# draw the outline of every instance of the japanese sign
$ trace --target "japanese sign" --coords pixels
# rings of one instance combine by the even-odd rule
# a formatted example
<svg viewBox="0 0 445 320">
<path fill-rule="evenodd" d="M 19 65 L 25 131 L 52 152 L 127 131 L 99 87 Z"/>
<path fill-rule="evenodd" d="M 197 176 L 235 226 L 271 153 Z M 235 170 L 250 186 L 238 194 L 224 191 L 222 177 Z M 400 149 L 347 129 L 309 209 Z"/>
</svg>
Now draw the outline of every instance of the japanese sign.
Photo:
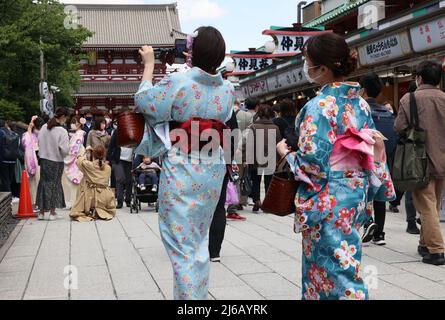
<svg viewBox="0 0 445 320">
<path fill-rule="evenodd" d="M 263 32 L 263 35 L 269 35 L 273 37 L 276 47 L 274 54 L 286 56 L 296 55 L 302 53 L 303 46 L 306 41 L 312 36 L 323 33 L 332 31 L 310 31 L 308 32 L 294 31 L 267 30 Z"/>
<path fill-rule="evenodd" d="M 363 46 L 359 47 L 360 64 L 364 66 L 373 65 L 382 62 L 384 62 L 399 58 L 412 53 L 411 47 L 408 35 L 406 32 L 401 32 L 403 33 L 396 34 L 382 38 L 367 44 Z"/>
<path fill-rule="evenodd" d="M 308 81 L 307 80 L 303 72 L 302 68 L 295 68 L 268 78 L 267 81 L 270 92 L 282 90 L 300 85 Z"/>
<path fill-rule="evenodd" d="M 258 71 L 272 65 L 273 61 L 270 59 L 262 57 L 258 58 L 259 57 L 234 57 L 236 68 L 234 72 L 235 73 L 248 73 Z"/>
<path fill-rule="evenodd" d="M 411 28 L 410 33 L 414 51 L 417 52 L 421 52 L 438 48 L 438 47 L 445 46 L 445 17 L 443 17 L 433 21 Z"/>
<path fill-rule="evenodd" d="M 263 95 L 268 93 L 268 89 L 266 80 L 264 79 L 260 79 L 253 82 L 252 82 L 243 87 L 245 97 L 254 97 Z"/>
</svg>

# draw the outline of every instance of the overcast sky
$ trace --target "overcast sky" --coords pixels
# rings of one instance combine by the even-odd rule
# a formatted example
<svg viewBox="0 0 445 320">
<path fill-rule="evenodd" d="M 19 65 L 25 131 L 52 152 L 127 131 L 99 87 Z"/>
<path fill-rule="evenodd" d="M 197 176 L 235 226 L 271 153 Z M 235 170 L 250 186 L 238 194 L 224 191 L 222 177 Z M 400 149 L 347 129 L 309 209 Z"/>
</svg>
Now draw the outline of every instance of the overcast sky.
<svg viewBox="0 0 445 320">
<path fill-rule="evenodd" d="M 245 50 L 251 47 L 259 47 L 271 39 L 269 36 L 263 36 L 262 31 L 272 26 L 289 26 L 297 21 L 297 6 L 300 1 L 296 0 L 186 0 L 169 1 L 130 0 L 60 0 L 64 3 L 111 4 L 153 4 L 177 2 L 181 21 L 182 29 L 185 33 L 190 33 L 198 27 L 204 25 L 210 25 L 219 29 L 223 34 L 226 40 L 228 51 L 233 50 Z"/>
</svg>

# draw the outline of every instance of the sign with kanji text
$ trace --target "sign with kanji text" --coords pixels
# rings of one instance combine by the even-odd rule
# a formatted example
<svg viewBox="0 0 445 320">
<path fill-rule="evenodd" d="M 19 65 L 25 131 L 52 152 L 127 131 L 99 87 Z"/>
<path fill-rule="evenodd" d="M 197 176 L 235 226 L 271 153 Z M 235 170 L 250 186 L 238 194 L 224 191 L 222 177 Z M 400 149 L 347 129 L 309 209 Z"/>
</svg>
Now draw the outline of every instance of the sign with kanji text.
<svg viewBox="0 0 445 320">
<path fill-rule="evenodd" d="M 246 75 L 255 72 L 259 71 L 268 67 L 273 64 L 273 56 L 266 54 L 245 54 L 242 53 L 238 54 L 228 54 L 227 56 L 233 58 L 235 65 L 235 70 L 229 74 L 233 76 Z"/>
<path fill-rule="evenodd" d="M 440 47 L 445 46 L 445 16 L 437 19 L 420 25 L 415 27 L 411 28 L 410 33 L 414 51 L 417 52 L 422 52 L 432 50 Z"/>
<path fill-rule="evenodd" d="M 409 39 L 407 32 L 403 32 L 391 35 L 371 42 L 358 48 L 359 55 L 360 59 L 360 64 L 363 66 L 367 66 L 396 59 L 412 53 L 412 51 Z"/>
<path fill-rule="evenodd" d="M 269 90 L 269 92 L 273 92 L 282 90 L 298 86 L 308 82 L 304 74 L 303 68 L 295 68 L 279 73 L 275 75 L 272 75 L 267 78 L 267 82 Z"/>
<path fill-rule="evenodd" d="M 271 30 L 265 30 L 262 35 L 268 35 L 272 36 L 275 43 L 276 48 L 274 52 L 275 55 L 288 56 L 298 55 L 298 54 L 302 53 L 303 46 L 308 39 L 313 36 L 332 31 L 293 31 Z"/>
<path fill-rule="evenodd" d="M 247 85 L 243 87 L 244 95 L 246 97 L 256 97 L 264 95 L 268 93 L 269 91 L 267 85 L 267 81 L 264 79 L 258 79 L 254 81 L 247 84 Z"/>
</svg>

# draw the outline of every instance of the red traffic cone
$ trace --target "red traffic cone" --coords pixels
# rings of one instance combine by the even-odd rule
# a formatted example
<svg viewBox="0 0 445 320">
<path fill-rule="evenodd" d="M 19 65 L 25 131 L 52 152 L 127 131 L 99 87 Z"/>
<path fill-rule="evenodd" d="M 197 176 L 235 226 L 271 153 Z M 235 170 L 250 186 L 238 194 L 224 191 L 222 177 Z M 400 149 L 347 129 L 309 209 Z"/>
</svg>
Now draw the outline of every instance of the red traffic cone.
<svg viewBox="0 0 445 320">
<path fill-rule="evenodd" d="M 19 219 L 36 218 L 36 214 L 35 214 L 33 209 L 29 186 L 28 176 L 26 170 L 24 170 L 22 174 L 21 190 L 20 195 L 20 199 L 19 206 L 17 214 L 15 218 Z"/>
</svg>

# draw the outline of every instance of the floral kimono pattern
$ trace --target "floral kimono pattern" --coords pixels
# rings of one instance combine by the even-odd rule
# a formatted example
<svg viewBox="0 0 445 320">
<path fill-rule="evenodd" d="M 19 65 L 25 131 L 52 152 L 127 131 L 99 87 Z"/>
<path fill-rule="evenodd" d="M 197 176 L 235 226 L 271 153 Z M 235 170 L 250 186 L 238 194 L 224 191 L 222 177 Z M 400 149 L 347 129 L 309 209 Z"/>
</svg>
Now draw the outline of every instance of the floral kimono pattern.
<svg viewBox="0 0 445 320">
<path fill-rule="evenodd" d="M 331 165 L 331 155 L 339 137 L 352 132 L 358 133 L 375 129 L 369 106 L 358 94 L 360 87 L 357 83 L 334 83 L 324 87 L 319 95 L 308 103 L 297 118 L 297 129 L 300 133 L 299 138 L 299 151 L 288 156 L 288 161 L 295 172 L 296 179 L 302 181 L 297 194 L 296 205 L 295 231 L 303 234 L 303 276 L 302 281 L 303 299 L 312 300 L 324 299 L 337 300 L 345 299 L 362 300 L 368 298 L 368 292 L 361 275 L 362 244 L 359 230 L 372 214 L 372 200 L 389 201 L 395 199 L 395 192 L 386 162 L 377 162 L 369 169 L 354 166 L 349 169 L 339 170 Z"/>
<path fill-rule="evenodd" d="M 76 163 L 79 154 L 83 146 L 85 133 L 82 129 L 72 134 L 70 139 L 69 148 L 69 153 L 65 160 L 65 172 L 68 180 L 75 185 L 80 185 L 83 178 L 83 174 L 78 167 Z"/>
<path fill-rule="evenodd" d="M 29 177 L 33 177 L 37 174 L 38 161 L 36 153 L 38 149 L 38 135 L 34 133 L 25 132 L 22 137 L 22 143 L 24 147 L 25 155 L 25 167 Z"/>
<path fill-rule="evenodd" d="M 220 74 L 213 76 L 196 67 L 184 73 L 176 73 L 168 76 L 155 86 L 148 82 L 143 82 L 135 98 L 136 110 L 144 114 L 146 121 L 146 130 L 144 138 L 136 153 L 156 157 L 161 156 L 163 165 L 159 189 L 159 225 L 163 242 L 172 263 L 174 275 L 174 298 L 181 300 L 203 300 L 208 298 L 209 275 L 210 267 L 208 244 L 209 231 L 214 212 L 221 193 L 223 181 L 226 172 L 222 148 L 218 152 L 219 162 L 205 161 L 192 152 L 189 156 L 171 145 L 169 138 L 169 122 L 174 121 L 183 123 L 193 118 L 210 119 L 225 122 L 230 119 L 235 96 L 233 86 L 222 78 Z"/>
</svg>

